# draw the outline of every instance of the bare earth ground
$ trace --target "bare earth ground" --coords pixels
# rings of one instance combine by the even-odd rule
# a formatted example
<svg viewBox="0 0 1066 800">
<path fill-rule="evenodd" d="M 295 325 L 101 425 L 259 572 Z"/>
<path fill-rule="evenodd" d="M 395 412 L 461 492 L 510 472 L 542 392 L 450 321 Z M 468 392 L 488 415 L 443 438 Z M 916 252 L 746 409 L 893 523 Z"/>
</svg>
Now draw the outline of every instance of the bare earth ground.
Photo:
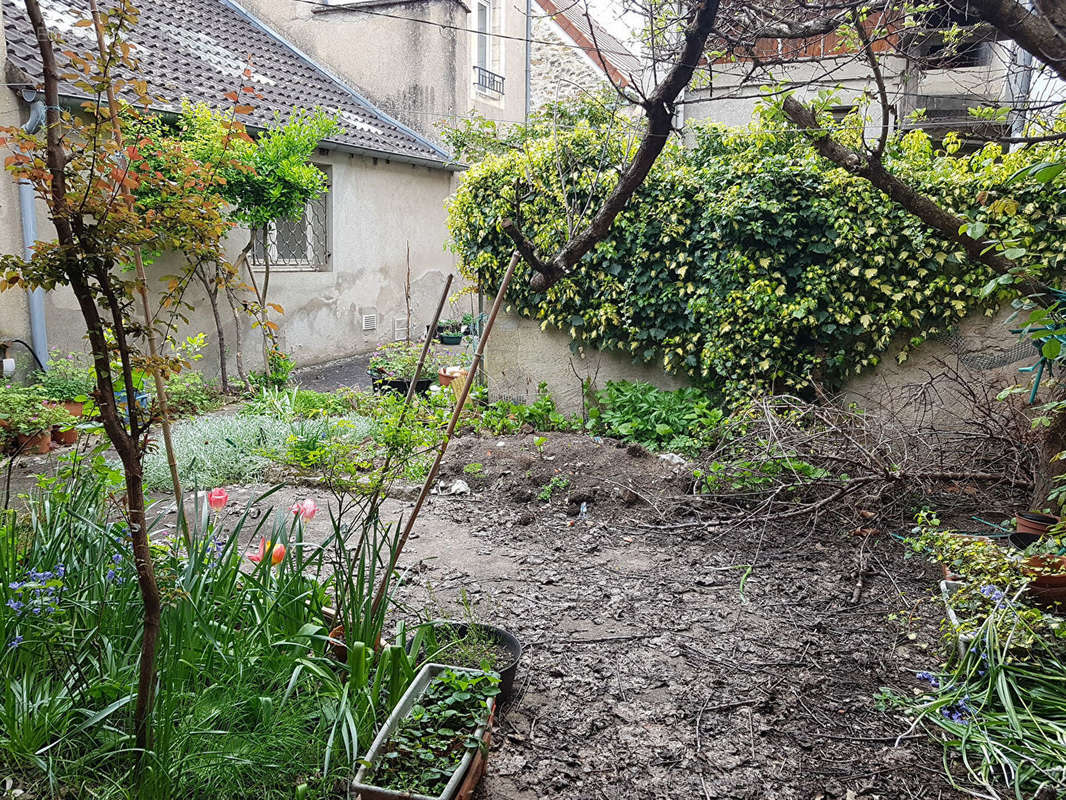
<svg viewBox="0 0 1066 800">
<path fill-rule="evenodd" d="M 865 539 L 832 529 L 800 539 L 787 524 L 731 530 L 700 519 L 698 501 L 684 499 L 690 471 L 639 450 L 574 435 L 553 434 L 539 453 L 531 435 L 497 439 L 466 435 L 454 441 L 444 467 L 446 484 L 460 476 L 470 484 L 471 495 L 431 497 L 400 563 L 410 569 L 399 600 L 416 609 L 437 601 L 454 609 L 461 590 L 468 592 L 481 619 L 512 629 L 527 646 L 518 676 L 519 698 L 502 716 L 479 797 L 483 800 L 670 798 L 806 798 L 959 798 L 941 775 L 940 749 L 918 734 L 908 734 L 903 719 L 874 710 L 874 696 L 882 686 L 913 688 L 915 672 L 938 663 L 938 606 L 923 602 L 912 628 L 903 629 L 886 617 L 931 596 L 937 579 L 921 560 L 904 560 L 902 547 L 884 532 Z M 535 498 L 543 485 L 557 474 L 572 482 L 548 503 Z M 328 500 L 320 490 L 289 486 L 275 500 L 283 507 L 299 496 Z M 861 545 L 870 566 L 854 605 Z M 233 504 L 243 503 L 258 487 L 230 487 Z M 320 512 L 309 535 L 322 536 L 330 521 Z M 462 467 L 476 461 L 485 467 L 480 477 L 462 473 Z M 391 514 L 410 509 L 408 498 L 389 501 Z M 579 502 L 586 502 L 587 516 L 578 520 Z"/>
<path fill-rule="evenodd" d="M 540 454 L 529 435 L 497 439 L 469 436 L 455 440 L 444 467 L 445 484 L 460 476 L 472 486 L 469 497 L 432 496 L 400 563 L 411 570 L 399 599 L 415 609 L 438 602 L 454 608 L 461 591 L 469 592 L 480 618 L 512 629 L 527 646 L 519 674 L 520 697 L 503 715 L 479 797 L 483 800 L 550 798 L 933 798 L 957 797 L 941 775 L 940 749 L 914 733 L 895 746 L 907 723 L 874 709 L 874 695 L 882 686 L 913 687 L 914 673 L 938 662 L 936 619 L 918 619 L 914 638 L 885 617 L 930 596 L 936 578 L 920 560 L 903 560 L 901 546 L 884 533 L 867 540 L 870 568 L 860 599 L 853 605 L 861 539 L 834 530 L 797 540 L 787 526 L 728 531 L 695 520 L 685 504 L 667 498 L 684 495 L 689 472 L 649 454 L 577 436 L 555 434 Z M 534 495 L 554 475 L 565 475 L 573 484 L 546 504 Z M 462 473 L 463 466 L 477 461 L 485 468 L 480 477 Z M 567 499 L 586 502 L 587 518 L 575 519 L 579 506 Z M 394 500 L 389 510 L 406 511 L 412 503 Z M 927 602 L 920 607 L 932 618 L 939 609 Z M 277 501 L 310 493 L 296 488 Z"/>
</svg>

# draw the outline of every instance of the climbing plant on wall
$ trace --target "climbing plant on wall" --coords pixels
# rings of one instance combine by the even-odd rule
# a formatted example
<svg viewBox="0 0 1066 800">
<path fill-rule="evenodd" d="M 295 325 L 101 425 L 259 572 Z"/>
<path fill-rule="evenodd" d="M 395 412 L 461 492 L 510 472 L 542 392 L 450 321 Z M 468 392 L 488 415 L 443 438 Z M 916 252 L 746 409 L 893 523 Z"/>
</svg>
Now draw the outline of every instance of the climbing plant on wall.
<svg viewBox="0 0 1066 800">
<path fill-rule="evenodd" d="M 768 391 L 810 393 L 816 384 L 834 390 L 859 371 L 877 363 L 891 343 L 901 337 L 911 346 L 957 322 L 970 310 L 996 301 L 979 293 L 990 277 L 987 268 L 967 262 L 960 252 L 868 184 L 820 160 L 803 142 L 754 128 L 739 133 L 704 127 L 690 148 L 669 147 L 603 242 L 568 276 L 544 292 L 534 291 L 527 280 L 514 280 L 508 297 L 514 311 L 570 333 L 574 349 L 587 346 L 627 353 L 637 362 L 658 363 L 730 398 Z M 464 277 L 489 289 L 498 281 L 513 246 L 499 226 L 507 218 L 516 219 L 541 252 L 556 252 L 586 207 L 595 208 L 609 190 L 628 145 L 623 135 L 580 125 L 571 130 L 525 141 L 507 153 L 490 155 L 467 172 L 449 210 L 452 241 Z M 1065 198 L 1038 186 L 1005 185 L 1009 177 L 1024 165 L 1049 159 L 1050 146 L 1005 155 L 995 144 L 963 157 L 951 136 L 938 151 L 925 133 L 914 131 L 893 143 L 889 165 L 959 214 L 979 223 L 992 217 L 1003 235 L 1026 243 L 1026 266 L 1053 277 L 1066 265 Z M 1012 197 L 1013 214 L 1001 214 L 1004 196 Z"/>
</svg>

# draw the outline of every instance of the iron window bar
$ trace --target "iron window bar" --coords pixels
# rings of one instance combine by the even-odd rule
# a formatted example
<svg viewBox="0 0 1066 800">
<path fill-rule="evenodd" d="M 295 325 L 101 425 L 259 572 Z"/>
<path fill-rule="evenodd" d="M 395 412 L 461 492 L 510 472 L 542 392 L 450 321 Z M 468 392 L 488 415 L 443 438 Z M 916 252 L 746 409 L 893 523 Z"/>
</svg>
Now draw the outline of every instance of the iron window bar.
<svg viewBox="0 0 1066 800">
<path fill-rule="evenodd" d="M 504 77 L 476 64 L 473 68 L 475 72 L 475 85 L 480 88 L 486 91 L 502 95 L 504 92 Z"/>
</svg>

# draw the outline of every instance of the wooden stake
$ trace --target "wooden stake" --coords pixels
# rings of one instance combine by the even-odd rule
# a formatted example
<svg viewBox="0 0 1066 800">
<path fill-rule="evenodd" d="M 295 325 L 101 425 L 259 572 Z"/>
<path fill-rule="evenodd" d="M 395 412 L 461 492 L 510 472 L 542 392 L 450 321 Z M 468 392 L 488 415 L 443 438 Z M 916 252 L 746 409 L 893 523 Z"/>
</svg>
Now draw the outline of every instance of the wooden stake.
<svg viewBox="0 0 1066 800">
<path fill-rule="evenodd" d="M 415 522 L 431 490 L 446 451 L 470 392 L 473 380 L 467 379 L 458 399 L 443 440 L 421 490 L 390 560 L 389 566 L 380 583 L 373 602 L 371 614 L 377 613 L 383 601 L 389 575 L 394 571 L 400 555 L 409 537 Z M 485 346 L 503 303 L 508 287 L 520 258 L 519 253 L 515 251 L 505 272 L 469 371 L 471 376 L 475 374 L 482 360 Z"/>
</svg>

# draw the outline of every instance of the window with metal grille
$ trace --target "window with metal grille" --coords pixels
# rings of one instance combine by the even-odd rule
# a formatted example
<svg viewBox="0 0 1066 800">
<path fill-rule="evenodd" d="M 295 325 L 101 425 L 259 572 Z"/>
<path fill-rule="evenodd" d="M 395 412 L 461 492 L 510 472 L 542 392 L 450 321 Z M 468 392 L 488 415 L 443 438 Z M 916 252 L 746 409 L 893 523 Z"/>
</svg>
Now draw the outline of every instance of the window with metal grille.
<svg viewBox="0 0 1066 800">
<path fill-rule="evenodd" d="M 272 267 L 289 270 L 323 271 L 329 269 L 329 228 L 330 224 L 329 171 L 323 168 L 326 178 L 326 191 L 307 203 L 302 217 L 298 219 L 277 219 L 268 224 L 266 229 L 255 229 L 253 237 L 252 263 L 261 267 L 268 263 Z"/>
</svg>

